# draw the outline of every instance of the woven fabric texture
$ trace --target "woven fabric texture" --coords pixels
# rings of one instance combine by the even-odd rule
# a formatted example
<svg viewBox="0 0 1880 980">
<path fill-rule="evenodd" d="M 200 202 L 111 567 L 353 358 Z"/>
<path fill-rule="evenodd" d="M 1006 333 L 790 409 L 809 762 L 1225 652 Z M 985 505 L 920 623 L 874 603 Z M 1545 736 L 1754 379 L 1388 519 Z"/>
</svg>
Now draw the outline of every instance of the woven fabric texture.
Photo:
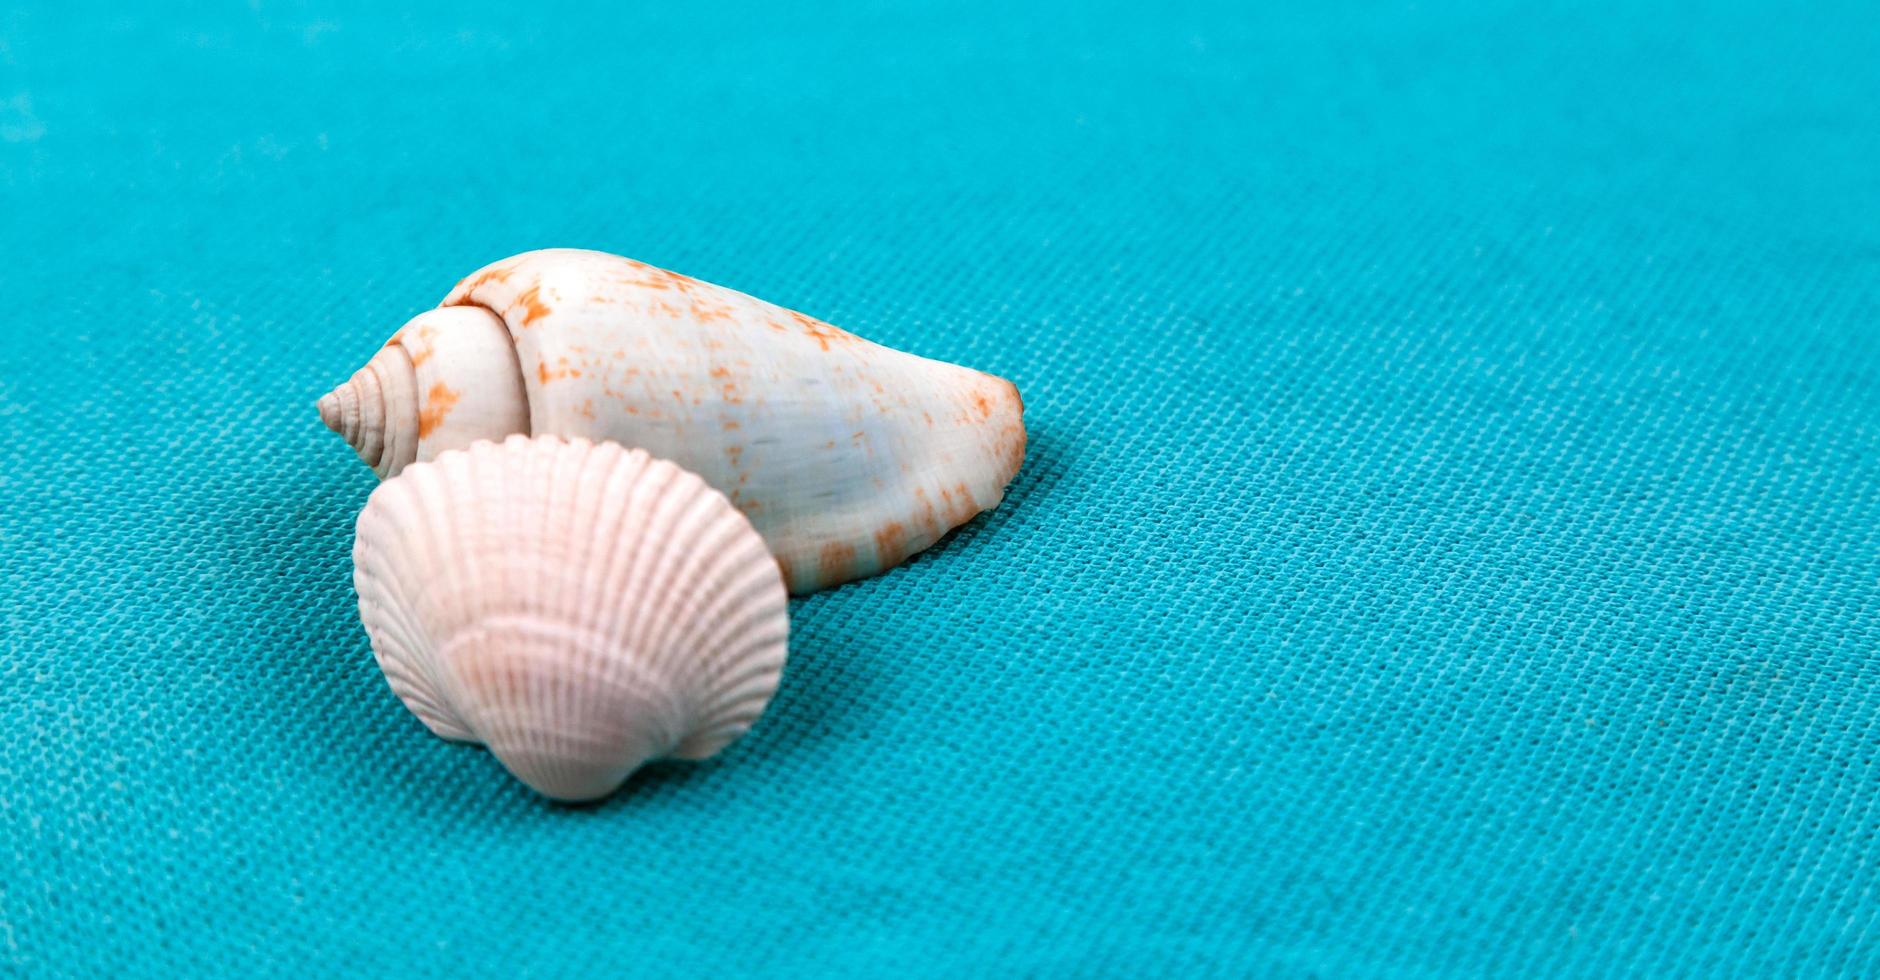
<svg viewBox="0 0 1880 980">
<path fill-rule="evenodd" d="M 1478 2 L 705 4 L 0 3 L 0 926 L 0 974 L 523 975 L 1873 975 L 1880 958 L 1880 13 L 1860 2 Z M 530 795 L 481 750 L 433 739 L 396 701 L 373 664 L 350 587 L 352 523 L 375 479 L 316 418 L 312 402 L 468 271 L 511 253 L 558 244 L 616 251 L 805 311 L 885 344 L 1009 376 L 1025 394 L 1032 450 L 1004 505 L 894 573 L 794 602 L 792 661 L 769 714 L 717 761 L 657 766 L 597 808 L 558 808 Z"/>
</svg>

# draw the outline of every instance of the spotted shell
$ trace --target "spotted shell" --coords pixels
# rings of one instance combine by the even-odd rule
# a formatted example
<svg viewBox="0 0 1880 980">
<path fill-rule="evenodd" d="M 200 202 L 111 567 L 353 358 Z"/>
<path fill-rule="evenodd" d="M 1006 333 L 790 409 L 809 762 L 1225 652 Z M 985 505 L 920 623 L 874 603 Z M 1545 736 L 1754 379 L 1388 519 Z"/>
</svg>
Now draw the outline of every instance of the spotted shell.
<svg viewBox="0 0 1880 980">
<path fill-rule="evenodd" d="M 1024 459 L 1026 436 L 1018 391 L 1002 378 L 882 347 L 798 312 L 629 259 L 599 252 L 557 249 L 526 253 L 492 264 L 460 282 L 437 308 L 412 319 L 352 378 L 319 401 L 320 416 L 382 477 L 478 440 L 528 432 L 613 440 L 680 463 L 723 492 L 763 535 L 793 592 L 807 592 L 889 569 L 999 501 Z"/>
</svg>

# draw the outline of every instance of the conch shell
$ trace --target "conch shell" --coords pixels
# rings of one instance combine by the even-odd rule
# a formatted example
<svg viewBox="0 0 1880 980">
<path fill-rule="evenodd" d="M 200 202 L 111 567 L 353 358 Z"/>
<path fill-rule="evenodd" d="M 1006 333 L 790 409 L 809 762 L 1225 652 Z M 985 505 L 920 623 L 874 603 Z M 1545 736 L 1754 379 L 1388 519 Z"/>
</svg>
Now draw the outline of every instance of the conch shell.
<svg viewBox="0 0 1880 980">
<path fill-rule="evenodd" d="M 613 440 L 676 461 L 724 492 L 764 536 L 792 592 L 806 592 L 886 570 L 999 501 L 1023 460 L 1026 440 L 1018 391 L 1004 379 L 885 348 L 799 313 L 633 260 L 593 251 L 558 249 L 525 253 L 489 266 L 457 284 L 440 307 L 413 318 L 353 378 L 319 401 L 320 415 L 382 478 L 471 442 L 519 432 Z"/>
<path fill-rule="evenodd" d="M 364 625 L 388 683 L 408 708 L 441 738 L 485 743 L 513 774 L 546 797 L 588 801 L 611 793 L 643 762 L 660 757 L 705 759 L 738 737 L 757 719 L 777 688 L 788 645 L 787 597 L 776 565 L 748 520 L 700 478 L 669 462 L 610 443 L 517 436 L 444 454 L 376 487 L 358 520 L 354 578 Z"/>
</svg>

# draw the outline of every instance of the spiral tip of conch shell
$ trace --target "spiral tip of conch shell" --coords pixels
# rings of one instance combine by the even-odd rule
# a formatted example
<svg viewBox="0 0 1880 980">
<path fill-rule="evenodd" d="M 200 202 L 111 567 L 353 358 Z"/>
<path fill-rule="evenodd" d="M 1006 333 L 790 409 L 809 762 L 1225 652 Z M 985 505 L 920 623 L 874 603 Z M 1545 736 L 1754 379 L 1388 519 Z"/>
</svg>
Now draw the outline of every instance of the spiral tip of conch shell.
<svg viewBox="0 0 1880 980">
<path fill-rule="evenodd" d="M 409 359 L 397 348 L 389 346 L 351 377 L 316 402 L 322 423 L 345 440 L 382 479 L 390 477 L 415 460 L 418 423 L 413 374 Z"/>
<path fill-rule="evenodd" d="M 329 392 L 318 400 L 316 406 L 322 423 L 329 429 L 337 434 L 344 435 L 344 422 L 341 402 L 337 392 Z"/>
</svg>

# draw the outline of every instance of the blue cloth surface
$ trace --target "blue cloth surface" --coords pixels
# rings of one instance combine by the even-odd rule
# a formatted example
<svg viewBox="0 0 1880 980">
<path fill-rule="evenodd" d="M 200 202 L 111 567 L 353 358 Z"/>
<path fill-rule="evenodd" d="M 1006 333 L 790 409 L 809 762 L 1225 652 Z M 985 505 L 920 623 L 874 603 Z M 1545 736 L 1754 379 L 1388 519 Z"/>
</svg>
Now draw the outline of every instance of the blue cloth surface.
<svg viewBox="0 0 1880 980">
<path fill-rule="evenodd" d="M 1870 3 L 1436 2 L 513 5 L 229 2 L 0 6 L 0 973 L 495 975 L 1140 975 L 1857 974 L 1880 970 L 1880 12 Z M 770 713 L 717 761 L 659 766 L 588 810 L 544 804 L 478 749 L 433 739 L 394 699 L 372 661 L 350 587 L 352 523 L 375 479 L 314 415 L 313 401 L 463 274 L 510 253 L 558 244 L 616 251 L 803 310 L 883 343 L 1012 377 L 1027 400 L 1032 452 L 1003 506 L 894 573 L 794 602 L 792 659 Z"/>
</svg>

